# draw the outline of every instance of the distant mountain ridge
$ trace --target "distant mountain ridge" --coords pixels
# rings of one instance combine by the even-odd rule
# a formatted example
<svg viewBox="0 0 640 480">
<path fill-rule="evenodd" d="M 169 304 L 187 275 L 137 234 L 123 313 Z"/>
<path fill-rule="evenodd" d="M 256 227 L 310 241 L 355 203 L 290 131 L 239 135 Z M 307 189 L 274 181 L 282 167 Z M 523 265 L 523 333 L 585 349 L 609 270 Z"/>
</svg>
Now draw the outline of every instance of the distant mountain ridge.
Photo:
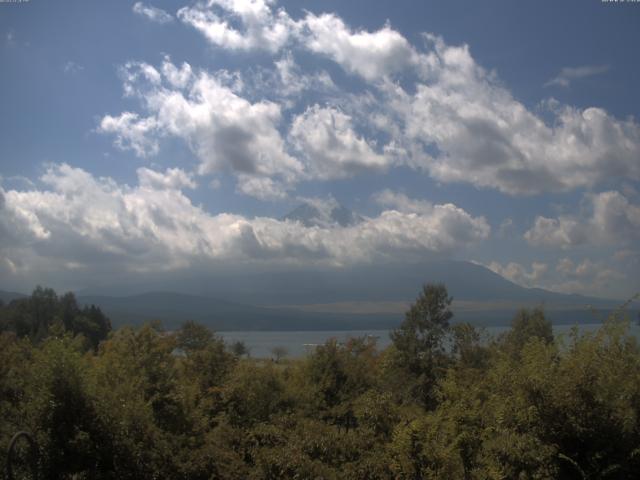
<svg viewBox="0 0 640 480">
<path fill-rule="evenodd" d="M 219 331 L 234 330 L 342 330 L 369 328 L 393 328 L 396 323 L 396 315 L 365 315 L 310 313 L 268 308 L 225 301 L 214 298 L 170 292 L 149 292 L 144 294 L 121 297 L 97 296 L 78 296 L 78 302 L 84 305 L 92 304 L 97 305 L 111 318 L 115 326 L 126 324 L 139 324 L 145 321 L 160 320 L 167 329 L 176 328 L 187 320 L 196 321 Z"/>
<path fill-rule="evenodd" d="M 25 298 L 27 295 L 20 293 L 0 290 L 0 300 L 4 303 L 8 303 L 13 300 L 23 298 Z"/>
<path fill-rule="evenodd" d="M 340 269 L 291 270 L 278 272 L 223 275 L 148 284 L 119 285 L 119 295 L 112 290 L 77 292 L 79 303 L 99 305 L 115 325 L 136 324 L 149 320 L 161 320 L 167 328 L 173 328 L 186 320 L 198 321 L 218 330 L 349 330 L 396 327 L 403 319 L 403 310 L 399 306 L 394 312 L 387 308 L 360 314 L 357 308 L 351 310 L 334 308 L 334 304 L 363 303 L 370 305 L 394 303 L 398 305 L 408 304 L 416 298 L 424 283 L 444 283 L 454 299 L 453 308 L 456 321 L 468 321 L 480 325 L 507 325 L 518 308 L 542 305 L 553 323 L 592 323 L 600 321 L 608 311 L 619 305 L 619 301 L 563 294 L 536 288 L 525 288 L 513 283 L 481 265 L 462 261 L 444 260 L 400 265 L 371 265 Z M 0 291 L 0 299 L 20 298 L 21 294 Z M 593 317 L 590 307 L 603 312 L 600 318 Z"/>
<path fill-rule="evenodd" d="M 232 275 L 219 279 L 212 277 L 207 279 L 208 288 L 199 293 L 242 303 L 250 302 L 255 305 L 311 304 L 347 301 L 393 301 L 414 299 L 424 283 L 443 283 L 455 300 L 510 301 L 549 303 L 573 303 L 608 304 L 612 301 L 577 295 L 568 295 L 537 288 L 527 288 L 517 285 L 485 267 L 471 262 L 446 260 L 408 264 L 365 265 L 347 268 L 319 269 L 312 270 L 304 269 L 244 275 Z"/>
<path fill-rule="evenodd" d="M 286 271 L 206 279 L 206 290 L 194 296 L 195 286 L 183 281 L 180 286 L 192 288 L 192 292 L 176 293 L 150 293 L 120 297 L 80 297 L 82 302 L 99 304 L 108 313 L 125 322 L 157 318 L 169 323 L 189 319 L 200 321 L 219 330 L 346 330 L 366 328 L 395 328 L 403 319 L 403 311 L 360 314 L 332 311 L 330 305 L 323 313 L 318 306 L 341 302 L 383 302 L 396 301 L 413 302 L 424 283 L 435 282 L 444 283 L 454 298 L 453 308 L 456 321 L 468 321 L 480 325 L 507 325 L 518 308 L 543 304 L 550 319 L 556 323 L 592 323 L 600 321 L 589 312 L 589 304 L 606 313 L 620 302 L 575 295 L 567 295 L 535 288 L 530 289 L 514 284 L 485 267 L 470 262 L 454 261 L 439 261 L 408 265 L 371 265 L 346 269 Z M 314 306 L 305 309 L 304 305 Z"/>
</svg>

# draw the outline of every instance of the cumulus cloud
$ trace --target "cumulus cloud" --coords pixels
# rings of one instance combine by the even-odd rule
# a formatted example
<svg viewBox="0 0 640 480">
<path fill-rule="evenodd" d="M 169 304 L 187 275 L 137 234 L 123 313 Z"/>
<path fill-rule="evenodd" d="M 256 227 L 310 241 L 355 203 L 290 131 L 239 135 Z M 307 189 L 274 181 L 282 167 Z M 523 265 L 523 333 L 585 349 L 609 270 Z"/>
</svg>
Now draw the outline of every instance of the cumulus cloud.
<svg viewBox="0 0 640 480">
<path fill-rule="evenodd" d="M 550 218 L 539 216 L 535 219 L 533 227 L 523 234 L 528 243 L 534 246 L 544 246 L 557 247 L 566 249 L 586 242 L 588 238 L 587 230 L 584 224 L 574 218 L 563 216 L 556 218 Z"/>
<path fill-rule="evenodd" d="M 96 178 L 81 169 L 64 164 L 50 166 L 41 179 L 47 190 L 11 191 L 2 192 L 0 207 L 0 225 L 3 238 L 11 231 L 12 238 L 3 240 L 0 254 L 6 267 L 14 261 L 16 249 L 22 249 L 21 258 L 46 259 L 48 264 L 63 269 L 72 264 L 75 269 L 89 268 L 97 275 L 101 268 L 118 266 L 125 271 L 149 272 L 182 269 L 213 262 L 344 265 L 396 258 L 400 255 L 444 255 L 486 239 L 490 231 L 485 218 L 474 217 L 452 204 L 435 205 L 430 212 L 421 214 L 386 210 L 379 215 L 351 225 L 305 226 L 301 222 L 262 217 L 251 218 L 225 213 L 213 215 L 192 203 L 182 190 L 194 186 L 186 172 L 171 168 L 163 173 L 144 168 L 138 170 L 139 181 L 137 186 L 122 185 L 109 178 Z M 29 248 L 29 255 L 24 255 L 24 248 Z"/>
<path fill-rule="evenodd" d="M 274 61 L 273 68 L 260 68 L 252 75 L 247 78 L 251 85 L 252 90 L 258 95 L 269 95 L 281 101 L 284 107 L 290 108 L 296 106 L 296 101 L 305 93 L 319 94 L 336 93 L 337 89 L 330 75 L 324 70 L 306 72 L 297 64 L 291 51 L 287 51 L 278 59 Z"/>
<path fill-rule="evenodd" d="M 193 180 L 192 175 L 178 168 L 168 168 L 164 173 L 155 171 L 148 168 L 138 168 L 137 172 L 140 186 L 155 189 L 170 189 L 179 190 L 187 188 L 193 189 L 197 186 L 195 181 Z"/>
<path fill-rule="evenodd" d="M 623 243 L 640 239 L 640 205 L 633 204 L 623 195 L 616 191 L 606 191 L 591 197 L 593 205 L 593 215 L 590 222 L 598 233 L 598 236 L 611 243 Z"/>
<path fill-rule="evenodd" d="M 158 154 L 159 146 L 154 134 L 158 127 L 158 123 L 154 117 L 140 118 L 137 113 L 129 112 L 124 112 L 117 116 L 106 115 L 102 119 L 98 128 L 99 133 L 113 134 L 115 137 L 115 145 L 122 150 L 133 150 L 137 156 L 144 157 Z"/>
<path fill-rule="evenodd" d="M 572 259 L 564 257 L 559 260 L 556 266 L 557 271 L 568 277 L 585 278 L 585 277 L 592 278 L 596 273 L 608 272 L 607 269 L 602 269 L 602 263 L 595 262 L 588 258 L 586 258 L 581 262 L 576 264 Z M 606 273 L 606 277 L 611 275 Z"/>
<path fill-rule="evenodd" d="M 386 189 L 374 194 L 371 198 L 379 205 L 397 210 L 401 212 L 414 213 L 428 213 L 432 211 L 433 207 L 432 203 L 425 200 L 412 199 L 403 193 L 395 192 L 389 189 Z"/>
<path fill-rule="evenodd" d="M 513 282 L 526 287 L 536 287 L 541 286 L 548 270 L 548 264 L 540 262 L 532 262 L 530 269 L 516 262 L 510 262 L 505 265 L 494 261 L 487 265 L 486 265 L 489 269 Z"/>
<path fill-rule="evenodd" d="M 440 37 L 428 36 L 433 49 L 421 56 L 422 81 L 417 84 L 415 93 L 408 93 L 395 83 L 385 83 L 385 90 L 388 104 L 403 124 L 406 139 L 419 154 L 410 155 L 408 163 L 427 172 L 436 179 L 446 182 L 465 182 L 480 187 L 490 187 L 509 194 L 536 194 L 547 191 L 563 191 L 594 185 L 614 177 L 640 179 L 640 164 L 636 160 L 640 154 L 640 126 L 632 119 L 618 120 L 599 108 L 577 109 L 551 101 L 544 103 L 553 120 L 550 124 L 518 102 L 498 80 L 494 73 L 486 71 L 475 62 L 467 46 L 448 46 Z"/>
<path fill-rule="evenodd" d="M 117 116 L 106 115 L 101 121 L 98 131 L 114 135 L 117 148 L 133 150 L 140 158 L 158 154 L 160 138 L 170 136 L 183 139 L 200 161 L 198 172 L 203 175 L 226 171 L 236 175 L 238 192 L 264 199 L 284 198 L 288 189 L 299 180 L 344 178 L 366 170 L 385 170 L 390 164 L 389 157 L 376 151 L 376 143 L 357 134 L 351 117 L 337 108 L 314 105 L 292 119 L 287 145 L 278 128 L 282 120 L 281 106 L 275 102 L 264 100 L 252 102 L 242 97 L 236 77 L 224 71 L 212 74 L 206 72 L 194 73 L 190 65 L 185 63 L 178 68 L 167 57 L 159 69 L 141 62 L 129 62 L 122 70 L 125 94 L 139 98 L 146 110 L 144 118 L 133 112 L 124 112 Z M 289 153 L 292 148 L 298 152 L 298 159 Z"/>
<path fill-rule="evenodd" d="M 266 0 L 210 0 L 206 5 L 200 4 L 190 7 L 184 7 L 178 11 L 178 16 L 182 21 L 198 30 L 214 45 L 234 50 L 246 50 L 259 49 L 276 52 L 286 44 L 296 25 L 283 9 L 275 11 L 271 8 L 272 1 Z M 238 21 L 242 28 L 238 29 L 231 26 Z"/>
<path fill-rule="evenodd" d="M 609 65 L 585 65 L 587 66 L 571 67 L 566 67 L 562 68 L 558 75 L 545 83 L 545 86 L 554 86 L 569 87 L 572 81 L 605 73 L 609 70 Z"/>
<path fill-rule="evenodd" d="M 309 90 L 321 91 L 324 90 L 333 90 L 335 86 L 329 74 L 324 71 L 320 71 L 313 74 L 307 74 L 301 71 L 300 67 L 296 63 L 291 52 L 287 52 L 283 57 L 274 62 L 281 92 L 286 96 L 298 95 L 303 92 Z"/>
<path fill-rule="evenodd" d="M 159 70 L 148 64 L 131 62 L 123 70 L 125 95 L 141 97 L 148 112 L 105 116 L 101 130 L 115 135 L 117 147 L 133 149 L 140 156 L 157 153 L 157 138 L 168 135 L 181 137 L 201 161 L 200 174 L 229 170 L 238 178 L 237 190 L 263 198 L 281 198 L 301 180 L 343 178 L 365 170 L 383 171 L 401 164 L 422 172 L 441 182 L 462 182 L 481 188 L 491 188 L 510 195 L 530 195 L 590 188 L 617 178 L 640 181 L 640 126 L 633 118 L 618 119 L 600 107 L 575 108 L 548 98 L 535 111 L 517 100 L 495 74 L 475 62 L 468 45 L 450 45 L 436 35 L 424 34 L 425 45 L 418 49 L 388 24 L 372 31 L 353 29 L 335 14 L 307 13 L 293 20 L 285 10 L 266 0 L 213 0 L 180 9 L 178 18 L 203 33 L 210 43 L 229 50 L 258 50 L 274 56 L 273 65 L 240 72 L 195 72 L 187 63 L 178 68 L 167 59 Z M 305 72 L 294 62 L 294 52 L 325 57 L 337 63 L 348 73 L 360 76 L 368 85 L 365 91 L 346 92 L 323 71 Z M 595 73 L 603 66 L 568 69 L 559 77 L 571 79 Z"/>
<path fill-rule="evenodd" d="M 146 5 L 141 2 L 136 2 L 133 6 L 133 12 L 139 15 L 144 17 L 149 20 L 156 23 L 163 24 L 169 23 L 173 21 L 173 17 L 165 11 L 159 8 L 150 5 Z"/>
<path fill-rule="evenodd" d="M 357 74 L 368 80 L 375 80 L 387 75 L 398 72 L 417 62 L 417 54 L 406 39 L 388 25 L 374 32 L 354 31 L 334 14 L 315 15 L 309 12 L 300 20 L 293 20 L 284 9 L 273 9 L 273 1 L 257 0 L 248 1 L 236 0 L 210 0 L 208 4 L 182 8 L 177 15 L 183 22 L 199 30 L 213 45 L 234 50 L 266 50 L 274 54 L 290 42 L 313 52 L 328 57 L 343 67 L 348 72 Z M 233 23 L 239 23 L 241 28 L 232 27 Z"/>
<path fill-rule="evenodd" d="M 357 135 L 353 128 L 352 118 L 335 108 L 331 107 L 323 108 L 318 105 L 314 105 L 293 119 L 290 135 L 293 143 L 297 148 L 308 160 L 308 172 L 313 178 L 326 179 L 345 177 L 364 170 L 381 170 L 388 167 L 388 159 L 375 151 L 375 144 Z"/>
<path fill-rule="evenodd" d="M 117 117 L 105 116 L 100 123 L 100 131 L 116 134 L 116 145 L 122 148 L 130 148 L 141 157 L 158 152 L 157 139 L 168 135 L 183 139 L 200 161 L 199 174 L 208 174 L 226 171 L 236 174 L 239 191 L 262 198 L 282 198 L 287 186 L 302 174 L 303 164 L 287 153 L 284 142 L 277 128 L 281 118 L 281 110 L 278 104 L 267 101 L 251 102 L 239 95 L 229 83 L 232 77 L 225 72 L 194 74 L 188 64 L 177 67 L 166 58 L 160 71 L 149 65 L 137 63 L 128 64 L 124 71 L 125 91 L 140 98 L 150 115 L 145 118 L 126 112 Z"/>
<path fill-rule="evenodd" d="M 576 261 L 566 257 L 557 260 L 555 267 L 550 263 L 535 261 L 528 267 L 517 262 L 509 262 L 505 264 L 495 261 L 483 265 L 498 274 L 515 283 L 528 288 L 543 288 L 562 293 L 572 294 L 576 293 L 604 297 L 614 294 L 620 289 L 615 286 L 628 279 L 625 272 L 618 269 L 611 268 L 606 262 L 586 258 Z"/>
<path fill-rule="evenodd" d="M 159 87 L 162 81 L 162 75 L 155 67 L 143 62 L 127 62 L 119 71 L 120 75 L 123 80 L 123 86 L 125 95 L 130 97 L 143 95 L 144 91 Z M 165 63 L 170 63 L 169 57 L 165 57 Z M 170 79 L 173 77 L 170 75 L 165 75 Z"/>
<path fill-rule="evenodd" d="M 573 247 L 584 244 L 595 245 L 623 245 L 640 239 L 640 206 L 633 204 L 623 195 L 616 191 L 608 191 L 597 194 L 587 195 L 586 199 L 589 204 L 588 213 L 580 215 L 561 215 L 556 218 L 550 218 L 542 216 L 535 217 L 534 225 L 523 235 L 530 245 L 537 246 L 543 246 L 567 249 Z"/>
<path fill-rule="evenodd" d="M 354 32 L 338 16 L 331 14 L 316 15 L 309 13 L 304 20 L 304 25 L 309 34 L 303 38 L 303 43 L 310 51 L 327 56 L 343 67 L 348 72 L 358 74 L 368 80 L 374 80 L 389 74 L 401 71 L 417 62 L 417 54 L 405 38 L 398 32 L 394 30 L 388 25 L 374 32 L 368 32 L 363 30 Z"/>
<path fill-rule="evenodd" d="M 582 293 L 593 294 L 602 296 L 603 291 L 609 288 L 613 282 L 623 280 L 626 278 L 625 274 L 617 270 L 612 269 L 606 264 L 600 261 L 596 261 L 586 258 L 577 263 L 568 258 L 562 258 L 557 262 L 556 269 L 560 276 L 550 283 L 550 288 L 563 293 L 574 293 L 578 292 Z"/>
</svg>

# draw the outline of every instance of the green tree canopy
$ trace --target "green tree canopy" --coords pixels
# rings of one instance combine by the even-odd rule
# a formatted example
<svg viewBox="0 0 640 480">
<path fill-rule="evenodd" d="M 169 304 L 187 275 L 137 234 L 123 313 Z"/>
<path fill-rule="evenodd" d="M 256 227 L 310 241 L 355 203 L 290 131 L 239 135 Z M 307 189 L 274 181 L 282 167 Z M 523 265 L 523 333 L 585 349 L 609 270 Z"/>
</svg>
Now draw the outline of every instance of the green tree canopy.
<svg viewBox="0 0 640 480">
<path fill-rule="evenodd" d="M 448 294 L 446 287 L 441 284 L 426 284 L 414 303 L 406 313 L 405 318 L 400 327 L 391 333 L 391 338 L 397 354 L 396 360 L 399 367 L 405 370 L 416 379 L 412 389 L 414 398 L 428 407 L 432 407 L 435 401 L 434 394 L 435 383 L 440 370 L 446 362 L 444 347 L 444 343 L 450 329 L 449 320 L 454 316 L 450 309 L 452 298 Z"/>
</svg>

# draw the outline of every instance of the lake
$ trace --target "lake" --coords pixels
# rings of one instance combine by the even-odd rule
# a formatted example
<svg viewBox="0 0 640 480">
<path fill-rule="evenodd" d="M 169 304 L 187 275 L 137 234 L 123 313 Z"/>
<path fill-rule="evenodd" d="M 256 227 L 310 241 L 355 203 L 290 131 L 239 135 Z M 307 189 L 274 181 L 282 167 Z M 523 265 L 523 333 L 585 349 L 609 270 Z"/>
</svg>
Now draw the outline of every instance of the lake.
<svg viewBox="0 0 640 480">
<path fill-rule="evenodd" d="M 262 358 L 272 357 L 272 348 L 277 347 L 283 347 L 287 349 L 289 357 L 300 357 L 312 352 L 316 345 L 322 344 L 332 338 L 342 341 L 355 337 L 361 337 L 369 335 L 377 337 L 377 344 L 380 349 L 387 347 L 391 342 L 389 336 L 390 330 L 352 330 L 348 331 L 239 331 L 217 332 L 227 343 L 242 341 L 249 349 L 251 357 Z M 496 326 L 494 327 L 485 327 L 485 331 L 490 335 L 497 335 L 509 329 L 507 326 Z M 574 325 L 554 325 L 554 334 L 558 335 L 568 333 Z M 579 324 L 579 329 L 585 332 L 597 330 L 603 324 Z M 635 337 L 640 338 L 640 327 L 634 323 L 630 328 Z"/>
</svg>

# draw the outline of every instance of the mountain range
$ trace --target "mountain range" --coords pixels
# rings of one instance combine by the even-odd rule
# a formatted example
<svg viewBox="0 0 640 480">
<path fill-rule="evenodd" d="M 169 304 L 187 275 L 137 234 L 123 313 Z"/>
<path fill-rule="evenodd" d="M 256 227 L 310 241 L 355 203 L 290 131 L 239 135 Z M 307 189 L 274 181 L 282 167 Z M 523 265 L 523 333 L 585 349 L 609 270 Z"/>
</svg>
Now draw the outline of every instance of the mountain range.
<svg viewBox="0 0 640 480">
<path fill-rule="evenodd" d="M 567 295 L 536 288 L 524 288 L 509 281 L 481 265 L 462 261 L 439 261 L 410 265 L 367 266 L 342 270 L 302 270 L 222 278 L 212 277 L 198 289 L 192 284 L 183 281 L 180 291 L 167 290 L 117 295 L 77 292 L 79 303 L 99 305 L 115 325 L 138 324 L 147 320 L 160 320 L 168 328 L 174 328 L 187 319 L 197 321 L 219 330 L 348 330 L 394 328 L 403 320 L 403 313 L 420 292 L 421 285 L 430 282 L 444 283 L 454 299 L 452 306 L 456 321 L 469 321 L 478 325 L 507 325 L 516 311 L 523 307 L 543 306 L 549 318 L 555 323 L 594 323 L 602 320 L 619 302 L 575 295 Z M 6 302 L 23 294 L 0 292 L 0 297 Z"/>
</svg>

